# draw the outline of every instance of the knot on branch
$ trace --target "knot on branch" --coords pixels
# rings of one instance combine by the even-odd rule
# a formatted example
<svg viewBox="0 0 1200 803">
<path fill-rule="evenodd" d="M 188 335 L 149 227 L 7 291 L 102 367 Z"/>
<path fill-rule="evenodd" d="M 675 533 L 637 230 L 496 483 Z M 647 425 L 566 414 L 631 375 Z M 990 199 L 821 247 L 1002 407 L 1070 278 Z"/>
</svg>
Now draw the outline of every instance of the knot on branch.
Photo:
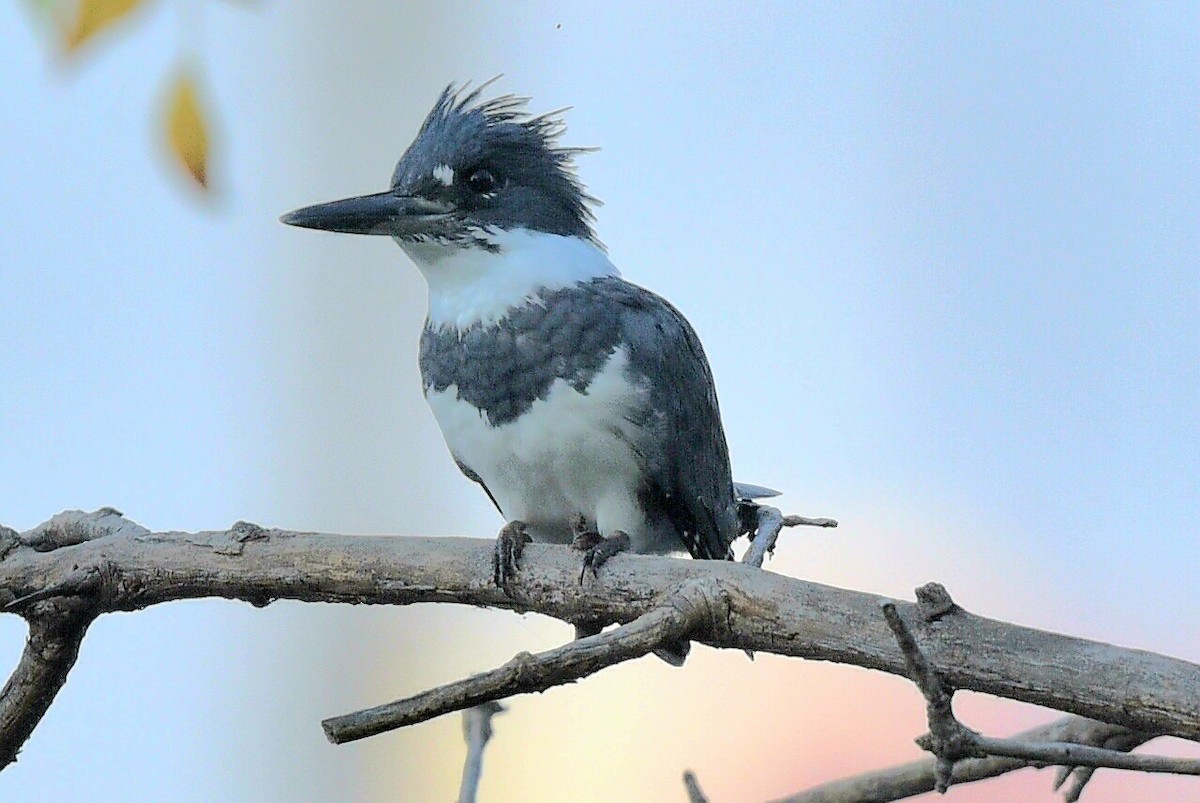
<svg viewBox="0 0 1200 803">
<path fill-rule="evenodd" d="M 501 667 L 501 671 L 507 675 L 512 683 L 519 686 L 531 679 L 532 670 L 536 663 L 533 655 L 527 651 L 520 651 Z"/>
<path fill-rule="evenodd" d="M 954 690 L 944 679 L 921 650 L 913 634 L 899 613 L 894 602 L 887 601 L 881 605 L 886 620 L 903 654 L 910 677 L 917 685 L 926 699 L 930 731 L 916 740 L 917 744 L 937 757 L 935 789 L 943 794 L 951 784 L 955 764 L 961 759 L 985 755 L 978 748 L 978 734 L 962 725 L 953 714 L 952 701 Z M 949 595 L 942 586 L 931 584 L 920 589 L 934 604 L 932 609 L 942 608 Z M 927 613 L 922 605 L 923 616 Z"/>
<path fill-rule="evenodd" d="M 980 734 L 964 725 L 954 718 L 931 721 L 931 725 L 934 729 L 918 737 L 914 741 L 918 746 L 938 757 L 939 761 L 944 761 L 951 767 L 958 761 L 968 758 L 982 758 L 988 754 L 979 748 Z"/>
<path fill-rule="evenodd" d="M 961 610 L 951 597 L 947 589 L 941 583 L 931 582 L 916 589 L 915 594 L 922 617 L 927 622 L 934 622 L 945 616 Z"/>
<path fill-rule="evenodd" d="M 126 518 L 119 510 L 111 507 L 103 507 L 91 513 L 78 510 L 63 511 L 41 524 L 19 536 L 20 542 L 38 552 L 46 552 L 118 534 L 148 534 L 148 530 Z"/>
<path fill-rule="evenodd" d="M 236 556 L 243 554 L 247 543 L 258 541 L 270 541 L 269 531 L 259 525 L 245 521 L 237 521 L 227 532 L 225 538 L 214 545 L 213 551 L 218 554 Z M 250 600 L 257 607 L 261 607 L 269 602 L 265 602 L 260 605 L 256 601 Z"/>
<path fill-rule="evenodd" d="M 57 582 L 10 601 L 4 605 L 4 610 L 19 613 L 29 619 L 47 612 L 41 609 L 30 607 L 48 601 L 83 611 L 88 611 L 92 618 L 102 612 L 114 609 L 113 603 L 121 594 L 119 568 L 109 560 L 101 560 L 98 564 L 77 569 L 71 572 Z M 59 615 L 67 611 L 59 610 Z"/>
<path fill-rule="evenodd" d="M 20 538 L 16 530 L 0 524 L 0 560 L 2 560 L 14 549 L 21 544 Z"/>
<path fill-rule="evenodd" d="M 712 577 L 700 577 L 691 579 L 682 584 L 677 591 L 665 596 L 661 604 L 677 610 L 682 622 L 691 624 L 690 630 L 685 631 L 689 638 L 711 638 L 718 641 L 728 637 L 731 631 L 732 602 L 729 593 Z"/>
</svg>

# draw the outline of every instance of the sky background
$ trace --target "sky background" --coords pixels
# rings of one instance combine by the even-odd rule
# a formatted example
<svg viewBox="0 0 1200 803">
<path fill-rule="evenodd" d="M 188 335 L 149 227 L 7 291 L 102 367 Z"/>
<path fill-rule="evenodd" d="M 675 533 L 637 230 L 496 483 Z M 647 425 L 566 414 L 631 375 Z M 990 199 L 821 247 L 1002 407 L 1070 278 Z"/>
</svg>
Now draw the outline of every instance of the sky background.
<svg viewBox="0 0 1200 803">
<path fill-rule="evenodd" d="M 581 177 L 601 200 L 597 231 L 625 276 L 666 296 L 691 318 L 711 357 L 737 478 L 782 489 L 784 511 L 840 519 L 839 530 L 787 533 L 770 570 L 904 599 L 927 580 L 942 581 L 962 605 L 983 615 L 1200 661 L 1197 521 L 1200 517 L 1200 12 L 1191 4 L 856 4 L 766 5 L 536 4 L 208 3 L 152 4 L 74 59 L 64 59 L 26 4 L 0 4 L 0 378 L 0 523 L 26 530 L 60 510 L 113 505 L 151 529 L 223 528 L 240 519 L 281 527 L 351 533 L 493 535 L 501 523 L 485 497 L 458 473 L 421 398 L 415 352 L 425 303 L 423 280 L 391 241 L 290 230 L 275 219 L 294 206 L 385 189 L 392 167 L 445 83 L 504 74 L 495 91 L 530 95 L 534 112 L 569 106 L 567 144 L 602 146 L 580 160 Z M 569 627 L 531 615 L 425 606 L 400 609 L 194 601 L 99 619 L 62 694 L 0 784 L 0 799 L 322 801 L 453 800 L 464 753 L 457 716 L 336 749 L 323 740 L 319 719 L 413 693 L 568 639 Z M 697 648 L 682 671 L 647 658 L 509 706 L 487 751 L 481 801 L 684 799 L 681 771 L 694 768 L 714 802 L 760 800 L 918 756 L 924 703 L 910 682 L 855 668 Z M 217 125 L 213 198 L 201 198 L 176 175 L 159 133 L 164 92 L 183 55 L 194 60 Z M 1198 782 L 1100 772 L 1085 800 L 1200 799 Z M 999 736 L 1055 717 L 1036 708 L 963 693 L 957 708 L 969 725 Z M 1028 771 L 949 793 L 947 801 L 1053 800 L 1051 771 Z M 24 637 L 20 619 L 0 618 L 0 665 L 14 664 Z M 1157 750 L 1199 756 L 1197 746 L 1163 740 Z"/>
</svg>

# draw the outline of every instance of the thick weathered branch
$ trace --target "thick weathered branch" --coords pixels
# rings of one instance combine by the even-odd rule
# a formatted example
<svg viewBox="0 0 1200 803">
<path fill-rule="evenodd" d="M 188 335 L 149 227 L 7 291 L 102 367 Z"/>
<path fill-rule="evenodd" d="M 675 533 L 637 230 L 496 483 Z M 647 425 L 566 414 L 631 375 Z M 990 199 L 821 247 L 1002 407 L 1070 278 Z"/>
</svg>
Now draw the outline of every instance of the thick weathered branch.
<svg viewBox="0 0 1200 803">
<path fill-rule="evenodd" d="M 495 587 L 491 579 L 492 541 L 483 539 L 362 537 L 297 533 L 239 524 L 227 531 L 193 533 L 150 533 L 130 524 L 120 527 L 95 522 L 95 514 L 69 513 L 55 518 L 75 535 L 70 544 L 40 552 L 21 540 L 0 562 L 0 593 L 9 600 L 68 586 L 81 570 L 89 575 L 96 611 L 132 610 L 165 601 L 212 596 L 241 599 L 260 605 L 278 599 L 387 604 L 447 602 L 538 612 L 570 622 L 630 622 L 656 607 L 663 595 L 698 577 L 719 585 L 729 606 L 725 627 L 700 639 L 710 645 L 839 662 L 906 675 L 905 659 L 879 612 L 878 596 L 824 586 L 733 563 L 692 561 L 620 554 L 605 565 L 597 580 L 579 584 L 578 555 L 568 548 L 534 543 L 526 548 L 511 598 Z M 1139 730 L 1200 740 L 1200 666 L 1183 660 L 1022 627 L 977 616 L 955 606 L 928 620 L 915 604 L 898 602 L 896 606 L 950 686 L 1033 703 Z"/>
</svg>

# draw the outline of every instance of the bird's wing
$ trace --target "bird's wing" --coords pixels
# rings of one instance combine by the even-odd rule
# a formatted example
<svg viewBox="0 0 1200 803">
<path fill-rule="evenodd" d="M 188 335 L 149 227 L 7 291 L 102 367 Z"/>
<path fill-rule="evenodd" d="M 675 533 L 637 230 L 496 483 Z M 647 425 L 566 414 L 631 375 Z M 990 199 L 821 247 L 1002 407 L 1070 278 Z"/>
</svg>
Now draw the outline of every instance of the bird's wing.
<svg viewBox="0 0 1200 803">
<path fill-rule="evenodd" d="M 628 353 L 630 378 L 649 388 L 648 405 L 637 424 L 645 428 L 646 436 L 637 446 L 645 462 L 648 482 L 641 501 L 649 510 L 664 513 L 679 532 L 693 558 L 729 559 L 729 545 L 736 535 L 736 510 L 728 454 L 712 374 L 698 337 L 683 315 L 667 301 L 645 289 L 618 279 L 606 279 L 617 287 L 621 306 L 620 341 Z"/>
</svg>

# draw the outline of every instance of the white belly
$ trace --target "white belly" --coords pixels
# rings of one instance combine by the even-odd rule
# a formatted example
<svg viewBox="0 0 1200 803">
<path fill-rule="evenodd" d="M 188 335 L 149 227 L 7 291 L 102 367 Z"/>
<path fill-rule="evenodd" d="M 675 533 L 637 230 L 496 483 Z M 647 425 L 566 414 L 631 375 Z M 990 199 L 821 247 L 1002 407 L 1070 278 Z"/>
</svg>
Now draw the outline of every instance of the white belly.
<svg viewBox="0 0 1200 803">
<path fill-rule="evenodd" d="M 605 536 L 619 529 L 629 534 L 635 552 L 671 550 L 671 533 L 650 531 L 636 498 L 644 470 L 631 444 L 640 438 L 626 413 L 642 404 L 643 391 L 629 384 L 622 373 L 628 357 L 618 348 L 595 376 L 584 395 L 562 380 L 555 381 L 545 399 L 534 401 L 529 411 L 512 421 L 494 428 L 477 408 L 457 398 L 457 386 L 451 385 L 441 392 L 430 391 L 426 396 L 453 456 L 480 476 L 507 519 L 523 520 L 536 540 L 566 542 L 571 538 L 568 521 L 574 514 L 582 514 Z"/>
</svg>

